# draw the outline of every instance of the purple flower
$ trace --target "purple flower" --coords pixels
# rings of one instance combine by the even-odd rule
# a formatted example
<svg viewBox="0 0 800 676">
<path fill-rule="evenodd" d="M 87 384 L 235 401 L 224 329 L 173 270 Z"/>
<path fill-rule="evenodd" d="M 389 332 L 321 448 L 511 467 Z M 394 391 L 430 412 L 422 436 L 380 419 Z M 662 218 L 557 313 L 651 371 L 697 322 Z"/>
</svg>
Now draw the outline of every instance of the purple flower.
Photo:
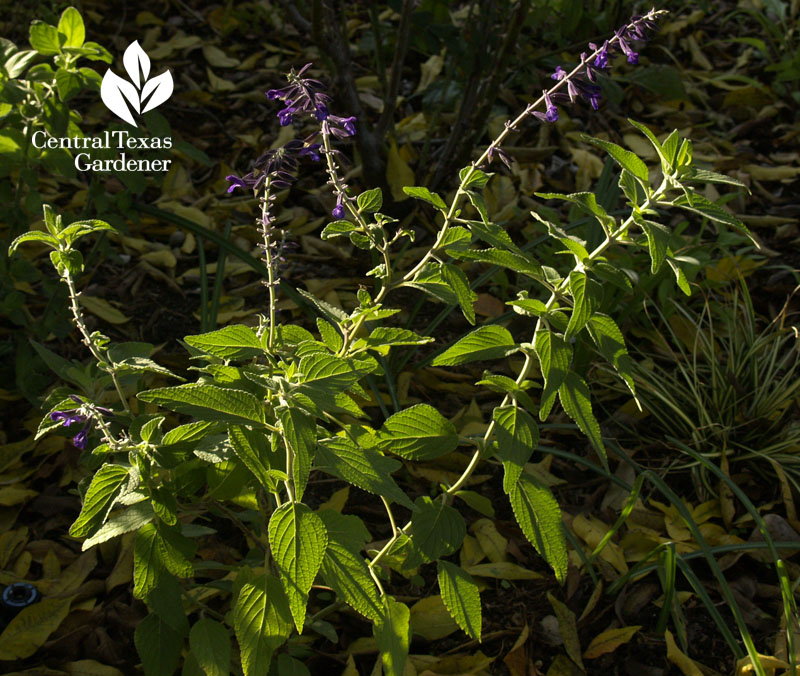
<svg viewBox="0 0 800 676">
<path fill-rule="evenodd" d="M 292 115 L 297 111 L 292 105 L 288 105 L 287 107 L 278 112 L 277 117 L 278 115 L 280 126 L 287 126 L 292 123 Z M 292 104 L 288 100 L 287 103 Z"/>
<path fill-rule="evenodd" d="M 55 411 L 51 412 L 50 415 L 51 420 L 56 421 L 63 421 L 63 426 L 68 427 L 76 422 L 82 422 L 86 420 L 85 416 L 78 414 L 76 408 L 75 410 Z"/>
<path fill-rule="evenodd" d="M 605 41 L 603 46 L 597 54 L 594 62 L 594 66 L 601 69 L 605 69 L 608 64 L 608 41 Z M 596 51 L 599 48 L 593 43 L 589 43 L 590 48 Z"/>
<path fill-rule="evenodd" d="M 323 104 L 316 104 L 316 110 L 315 115 L 318 121 L 322 121 L 328 118 L 328 112 L 327 107 Z"/>
<path fill-rule="evenodd" d="M 73 445 L 80 450 L 85 450 L 88 438 L 88 430 L 89 426 L 87 424 L 73 439 Z"/>
<path fill-rule="evenodd" d="M 329 129 L 331 133 L 339 138 L 344 138 L 355 135 L 356 133 L 355 123 L 357 119 L 354 115 L 346 118 L 329 114 L 327 121 L 329 124 Z"/>
<path fill-rule="evenodd" d="M 558 81 L 563 79 L 568 75 L 559 64 L 556 68 L 555 72 L 551 75 L 551 79 Z"/>
<path fill-rule="evenodd" d="M 337 203 L 331 213 L 332 216 L 337 219 L 344 219 L 345 211 L 343 204 L 344 197 L 341 192 L 337 197 Z"/>
<path fill-rule="evenodd" d="M 314 161 L 320 161 L 319 149 L 322 145 L 319 143 L 313 143 L 306 146 L 301 150 L 299 151 L 298 156 L 303 156 L 307 155 Z"/>
<path fill-rule="evenodd" d="M 232 184 L 227 188 L 227 193 L 233 192 L 237 187 L 248 188 L 247 183 L 243 179 L 238 177 L 234 175 L 229 175 L 225 178 Z"/>
</svg>

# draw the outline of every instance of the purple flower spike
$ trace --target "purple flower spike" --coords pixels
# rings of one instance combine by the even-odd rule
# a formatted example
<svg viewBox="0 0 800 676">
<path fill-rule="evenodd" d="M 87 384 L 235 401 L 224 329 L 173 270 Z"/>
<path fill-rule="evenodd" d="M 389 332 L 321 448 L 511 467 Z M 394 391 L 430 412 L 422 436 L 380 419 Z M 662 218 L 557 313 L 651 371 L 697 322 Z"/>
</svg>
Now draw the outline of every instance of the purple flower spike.
<svg viewBox="0 0 800 676">
<path fill-rule="evenodd" d="M 596 56 L 594 63 L 594 66 L 601 69 L 605 69 L 608 65 L 608 41 L 605 41 L 602 48 Z M 590 42 L 590 46 L 593 50 L 597 50 L 597 46 Z"/>
<path fill-rule="evenodd" d="M 340 193 L 337 198 L 337 203 L 331 213 L 332 216 L 337 219 L 342 219 L 345 215 L 345 210 L 343 206 L 343 195 Z"/>
<path fill-rule="evenodd" d="M 555 123 L 558 119 L 558 110 L 552 102 L 549 92 L 545 91 L 544 93 L 544 97 L 546 108 L 545 118 L 548 122 Z"/>
<path fill-rule="evenodd" d="M 247 184 L 243 179 L 238 177 L 234 175 L 229 175 L 225 178 L 232 184 L 227 188 L 227 193 L 232 193 L 237 187 L 247 188 Z"/>
</svg>

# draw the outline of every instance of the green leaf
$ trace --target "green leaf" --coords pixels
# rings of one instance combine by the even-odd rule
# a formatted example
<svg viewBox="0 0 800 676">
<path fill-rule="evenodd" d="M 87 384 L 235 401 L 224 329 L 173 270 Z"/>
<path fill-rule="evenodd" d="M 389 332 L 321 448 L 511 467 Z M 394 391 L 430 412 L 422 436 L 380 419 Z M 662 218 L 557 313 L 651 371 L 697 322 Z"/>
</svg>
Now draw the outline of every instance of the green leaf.
<svg viewBox="0 0 800 676">
<path fill-rule="evenodd" d="M 360 231 L 360 226 L 350 221 L 344 220 L 337 220 L 325 226 L 320 235 L 321 239 L 326 240 L 341 236 L 347 236 L 352 232 Z"/>
<path fill-rule="evenodd" d="M 215 432 L 217 428 L 217 423 L 206 421 L 199 421 L 181 425 L 168 431 L 164 436 L 162 441 L 162 445 L 170 445 L 182 442 L 187 442 L 198 441 L 210 434 Z"/>
<path fill-rule="evenodd" d="M 316 445 L 316 424 L 315 420 L 302 411 L 292 406 L 280 413 L 280 418 L 283 428 L 284 438 L 294 455 L 293 476 L 295 493 L 294 497 L 297 502 L 301 500 L 307 484 Z"/>
<path fill-rule="evenodd" d="M 662 144 L 662 151 L 667 162 L 672 167 L 676 167 L 676 158 L 678 150 L 680 137 L 676 128 L 667 137 Z"/>
<path fill-rule="evenodd" d="M 351 348 L 355 351 L 363 349 L 372 349 L 385 356 L 389 352 L 389 348 L 393 346 L 408 345 L 423 345 L 434 341 L 434 337 L 423 337 L 408 329 L 393 327 L 380 327 L 373 329 L 368 338 L 357 340 Z"/>
<path fill-rule="evenodd" d="M 524 410 L 514 406 L 495 407 L 493 414 L 493 419 L 496 425 L 497 455 L 503 463 L 504 471 L 503 489 L 507 494 L 512 490 L 538 443 L 539 437 L 538 427 L 533 417 Z"/>
<path fill-rule="evenodd" d="M 672 269 L 675 275 L 677 285 L 686 296 L 691 296 L 691 288 L 684 272 L 678 264 L 673 260 L 667 257 L 667 263 Z"/>
<path fill-rule="evenodd" d="M 585 273 L 574 270 L 569 274 L 569 287 L 574 303 L 568 326 L 564 337 L 568 339 L 578 333 L 588 322 L 594 311 L 595 302 L 591 292 L 591 288 L 589 282 Z"/>
<path fill-rule="evenodd" d="M 649 173 L 646 165 L 636 154 L 617 145 L 611 142 L 583 135 L 583 139 L 606 150 L 621 167 L 640 180 L 643 186 L 649 186 Z"/>
<path fill-rule="evenodd" d="M 53 265 L 61 277 L 71 276 L 74 278 L 80 275 L 83 270 L 83 258 L 80 250 L 70 250 L 66 251 L 54 251 L 50 252 L 50 258 Z"/>
<path fill-rule="evenodd" d="M 662 224 L 644 219 L 637 218 L 635 221 L 642 229 L 647 237 L 649 253 L 651 260 L 651 274 L 657 273 L 667 256 L 669 251 L 669 243 L 671 236 L 670 230 Z"/>
<path fill-rule="evenodd" d="M 64 47 L 80 48 L 84 44 L 85 38 L 85 29 L 83 20 L 79 11 L 73 7 L 69 7 L 63 11 L 56 30 L 67 38 L 64 43 Z"/>
<path fill-rule="evenodd" d="M 447 281 L 443 277 L 441 264 L 427 263 L 415 276 L 411 281 L 405 283 L 405 286 L 416 288 L 448 304 L 458 304 L 458 298 L 455 292 Z"/>
<path fill-rule="evenodd" d="M 145 676 L 172 676 L 178 665 L 183 645 L 183 638 L 164 620 L 159 615 L 151 613 L 137 624 L 134 634 L 134 640 L 142 665 Z"/>
<path fill-rule="evenodd" d="M 718 183 L 734 185 L 749 190 L 748 186 L 737 179 L 711 171 L 693 167 L 681 175 L 681 179 L 696 181 L 704 183 Z"/>
<path fill-rule="evenodd" d="M 443 280 L 448 284 L 455 293 L 460 307 L 464 316 L 470 324 L 475 325 L 475 312 L 473 304 L 477 299 L 477 294 L 470 289 L 469 282 L 464 272 L 455 265 L 447 263 L 442 265 L 441 270 Z"/>
<path fill-rule="evenodd" d="M 586 192 L 580 192 L 571 194 L 549 193 L 535 193 L 536 196 L 545 199 L 558 199 L 568 201 L 576 205 L 584 212 L 596 218 L 600 223 L 606 233 L 610 232 L 614 229 L 616 222 L 597 201 L 594 193 Z"/>
<path fill-rule="evenodd" d="M 480 326 L 462 338 L 433 360 L 432 365 L 437 366 L 453 366 L 478 361 L 502 358 L 516 351 L 517 347 L 510 332 L 504 327 L 498 325 Z"/>
<path fill-rule="evenodd" d="M 415 500 L 416 511 L 412 513 L 410 534 L 411 544 L 409 554 L 404 565 L 406 569 L 413 568 L 423 562 L 431 562 L 455 552 L 461 545 L 466 534 L 466 526 L 463 518 L 457 510 L 439 501 L 435 502 L 428 496 L 421 496 Z"/>
<path fill-rule="evenodd" d="M 484 188 L 489 179 L 495 174 L 490 173 L 488 174 L 477 168 L 472 166 L 467 166 L 460 170 L 459 175 L 462 190 L 466 190 L 470 188 Z"/>
<path fill-rule="evenodd" d="M 588 329 L 591 336 L 597 346 L 600 353 L 615 369 L 625 382 L 635 398 L 635 386 L 632 374 L 632 363 L 627 351 L 623 335 L 620 329 L 611 317 L 599 313 L 592 316 L 589 322 Z"/>
<path fill-rule="evenodd" d="M 673 205 L 704 216 L 714 221 L 721 222 L 736 228 L 750 236 L 749 230 L 742 221 L 719 206 L 692 190 L 685 188 L 686 194 L 678 196 L 672 203 Z"/>
<path fill-rule="evenodd" d="M 547 330 L 540 330 L 535 332 L 534 343 L 534 349 L 539 359 L 542 376 L 544 380 L 544 386 L 541 401 L 539 416 L 541 421 L 546 420 L 555 401 L 555 397 L 566 377 L 572 357 L 572 348 L 563 338 Z"/>
<path fill-rule="evenodd" d="M 510 502 L 516 518 L 525 536 L 553 569 L 559 582 L 563 582 L 566 578 L 568 558 L 560 508 L 550 490 L 527 473 L 522 473 L 510 496 Z"/>
<path fill-rule="evenodd" d="M 380 449 L 410 460 L 421 461 L 431 460 L 449 453 L 455 449 L 458 444 L 458 436 L 453 423 L 446 419 L 432 406 L 425 404 L 418 404 L 401 411 L 388 418 L 378 433 L 378 444 Z"/>
<path fill-rule="evenodd" d="M 497 249 L 475 250 L 470 249 L 462 251 L 447 251 L 450 255 L 459 259 L 492 264 L 509 269 L 540 281 L 543 277 L 541 266 L 533 259 L 525 255 Z"/>
<path fill-rule="evenodd" d="M 180 533 L 180 527 L 171 527 L 162 522 L 156 521 L 155 525 L 158 533 L 156 552 L 165 568 L 175 575 L 186 578 L 191 577 L 194 571 L 191 562 L 186 558 L 191 555 L 195 544 Z"/>
<path fill-rule="evenodd" d="M 336 437 L 331 439 L 321 440 L 317 450 L 315 468 L 337 477 L 373 494 L 378 495 L 413 510 L 413 504 L 392 478 L 391 474 L 402 466 L 401 462 L 383 455 L 377 451 L 360 447 L 345 437 Z"/>
<path fill-rule="evenodd" d="M 155 515 L 151 504 L 146 501 L 142 501 L 112 515 L 100 529 L 90 537 L 84 540 L 82 544 L 82 552 L 96 545 L 128 532 L 138 530 L 151 521 Z"/>
<path fill-rule="evenodd" d="M 189 637 L 190 649 L 196 660 L 207 676 L 230 676 L 231 644 L 227 629 L 221 623 L 209 618 L 202 618 L 193 625 Z"/>
<path fill-rule="evenodd" d="M 158 585 L 160 579 L 164 573 L 164 568 L 159 553 L 160 537 L 154 523 L 147 523 L 136 532 L 134 543 L 134 597 L 142 599 Z"/>
<path fill-rule="evenodd" d="M 239 646 L 242 666 L 245 676 L 262 676 L 268 673 L 272 656 L 275 650 L 283 644 L 292 632 L 292 618 L 287 600 L 281 584 L 277 578 L 263 574 L 244 584 L 239 592 L 233 611 L 234 630 Z"/>
<path fill-rule="evenodd" d="M 408 607 L 388 596 L 384 596 L 384 612 L 382 620 L 374 623 L 373 630 L 381 656 L 385 676 L 403 676 L 408 655 L 411 635 L 410 624 L 410 612 Z"/>
<path fill-rule="evenodd" d="M 379 211 L 381 208 L 383 203 L 382 192 L 380 188 L 374 188 L 361 193 L 357 198 L 357 205 L 360 212 L 373 213 Z"/>
<path fill-rule="evenodd" d="M 156 586 L 143 599 L 152 613 L 156 614 L 181 637 L 189 635 L 189 625 L 181 594 L 181 588 L 176 578 L 171 575 L 163 575 Z"/>
<path fill-rule="evenodd" d="M 305 355 L 300 361 L 298 370 L 304 375 L 301 382 L 293 387 L 290 394 L 298 393 L 306 395 L 321 407 L 326 407 L 332 404 L 336 395 L 353 386 L 369 370 L 356 368 L 351 361 L 323 353 Z"/>
<path fill-rule="evenodd" d="M 662 171 L 666 174 L 671 174 L 674 169 L 672 165 L 668 160 L 659 141 L 650 129 L 643 124 L 628 118 L 628 121 L 645 135 L 653 146 L 657 153 L 661 161 L 662 167 Z"/>
<path fill-rule="evenodd" d="M 57 89 L 60 99 L 65 102 L 81 91 L 82 85 L 82 81 L 80 75 L 76 72 L 67 70 L 63 68 L 59 68 L 56 72 L 55 76 Z"/>
<path fill-rule="evenodd" d="M 645 191 L 643 187 L 631 173 L 626 170 L 622 170 L 620 174 L 620 178 L 617 185 L 622 189 L 629 202 L 638 206 L 642 205 L 646 197 Z"/>
<path fill-rule="evenodd" d="M 57 239 L 48 233 L 37 231 L 31 231 L 15 238 L 9 247 L 8 251 L 9 255 L 13 254 L 14 252 L 20 244 L 33 241 L 45 243 L 54 249 L 58 249 L 59 243 Z"/>
<path fill-rule="evenodd" d="M 320 568 L 328 541 L 326 529 L 320 517 L 303 503 L 285 503 L 273 512 L 269 522 L 269 540 L 274 559 L 287 596 L 297 630 L 301 633 L 305 621 L 308 593 Z"/>
<path fill-rule="evenodd" d="M 154 403 L 164 408 L 196 417 L 204 420 L 251 424 L 256 423 L 263 425 L 265 421 L 262 402 L 249 392 L 230 388 L 223 388 L 206 384 L 193 383 L 178 386 L 162 388 L 141 392 L 136 397 L 142 401 Z"/>
<path fill-rule="evenodd" d="M 446 250 L 449 254 L 452 251 L 460 251 L 465 249 L 471 244 L 472 236 L 468 229 L 458 226 L 451 226 L 446 231 L 437 248 Z"/>
<path fill-rule="evenodd" d="M 311 672 L 305 664 L 297 659 L 285 653 L 278 654 L 277 665 L 277 673 L 280 676 L 311 676 Z"/>
<path fill-rule="evenodd" d="M 600 456 L 603 463 L 608 463 L 599 424 L 593 414 L 591 406 L 589 388 L 585 381 L 571 370 L 566 376 L 563 383 L 559 389 L 559 398 L 565 411 L 587 437 Z"/>
<path fill-rule="evenodd" d="M 324 581 L 333 589 L 337 596 L 355 610 L 374 622 L 382 621 L 383 608 L 375 583 L 371 576 L 366 561 L 347 539 L 337 536 L 334 529 L 341 514 L 325 509 L 318 514 L 325 524 L 329 537 L 328 543 L 320 570 Z"/>
<path fill-rule="evenodd" d="M 323 343 L 333 352 L 338 352 L 343 345 L 343 339 L 340 333 L 331 323 L 320 317 L 319 316 L 316 320 L 317 327 L 320 333 Z"/>
<path fill-rule="evenodd" d="M 261 342 L 253 329 L 244 325 L 238 324 L 226 326 L 220 329 L 202 334 L 186 336 L 184 339 L 186 343 L 193 347 L 225 360 L 235 360 L 248 359 L 263 354 Z"/>
<path fill-rule="evenodd" d="M 112 464 L 104 464 L 96 473 L 86 493 L 80 514 L 69 530 L 71 536 L 79 538 L 88 536 L 100 527 L 107 517 L 114 503 L 128 480 L 129 468 Z"/>
<path fill-rule="evenodd" d="M 437 194 L 432 192 L 426 187 L 407 187 L 403 187 L 403 192 L 412 197 L 426 202 L 443 211 L 447 212 L 447 206 L 440 196 Z"/>
<path fill-rule="evenodd" d="M 522 251 L 511 239 L 507 232 L 502 228 L 496 224 L 490 222 L 468 221 L 467 224 L 474 235 L 494 247 L 508 250 L 521 255 L 524 255 Z"/>
<path fill-rule="evenodd" d="M 470 638 L 480 641 L 482 620 L 480 597 L 478 587 L 470 575 L 460 567 L 441 559 L 438 563 L 438 582 L 441 596 L 445 606 L 452 617 Z"/>
<path fill-rule="evenodd" d="M 43 55 L 51 55 L 58 54 L 61 50 L 61 43 L 58 30 L 53 26 L 41 21 L 35 21 L 30 25 L 29 38 L 31 46 Z"/>
</svg>

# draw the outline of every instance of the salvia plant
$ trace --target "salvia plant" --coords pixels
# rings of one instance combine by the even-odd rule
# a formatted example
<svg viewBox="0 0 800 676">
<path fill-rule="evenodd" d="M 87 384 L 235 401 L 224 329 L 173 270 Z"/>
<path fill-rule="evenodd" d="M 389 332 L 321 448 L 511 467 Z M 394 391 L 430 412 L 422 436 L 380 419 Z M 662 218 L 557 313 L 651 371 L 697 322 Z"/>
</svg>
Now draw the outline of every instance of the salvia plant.
<svg viewBox="0 0 800 676">
<path fill-rule="evenodd" d="M 141 343 L 112 344 L 100 333 L 89 333 L 82 318 L 76 286 L 83 264 L 76 240 L 110 225 L 96 220 L 64 224 L 50 207 L 44 206 L 46 231 L 31 231 L 12 242 L 11 250 L 28 241 L 45 243 L 70 296 L 74 320 L 93 359 L 88 367 L 48 354 L 49 363 L 77 390 L 60 389 L 52 394 L 37 436 L 65 426 L 97 470 L 79 486 L 84 506 L 70 531 L 87 548 L 134 530 L 134 594 L 152 610 L 136 629 L 136 642 L 146 674 L 172 674 L 189 639 L 183 673 L 229 674 L 308 673 L 301 661 L 309 642 L 291 638 L 309 630 L 336 641 L 336 631 L 324 617 L 347 606 L 371 622 L 386 675 L 403 675 L 410 643 L 409 608 L 390 594 L 392 572 L 407 576 L 420 567 L 435 565 L 441 599 L 455 621 L 473 639 L 481 639 L 481 605 L 478 583 L 451 559 L 461 548 L 467 525 L 458 506 L 471 502 L 470 478 L 481 463 L 493 459 L 503 467 L 503 487 L 522 532 L 563 583 L 569 562 L 560 508 L 549 488 L 525 468 L 539 442 L 537 419 L 546 421 L 557 401 L 587 437 L 604 466 L 607 455 L 577 350 L 590 342 L 636 395 L 624 337 L 613 317 L 600 310 L 601 284 L 610 277 L 631 284 L 607 255 L 614 247 L 634 247 L 648 251 L 653 273 L 667 264 L 686 295 L 690 286 L 669 245 L 671 230 L 662 220 L 662 209 L 674 206 L 747 231 L 738 220 L 691 188 L 693 183 L 737 181 L 692 166 L 692 143 L 674 131 L 661 143 L 645 125 L 631 121 L 651 143 L 661 162 L 654 170 L 628 150 L 606 140 L 587 138 L 620 165 L 619 183 L 630 211 L 624 219 L 608 214 L 591 192 L 537 195 L 545 200 L 566 200 L 597 222 L 604 236 L 595 247 L 533 213 L 564 254 L 562 270 L 543 264 L 492 220 L 482 194 L 492 161 L 511 162 L 502 143 L 528 119 L 555 123 L 562 105 L 583 101 L 596 110 L 600 97 L 598 79 L 617 54 L 636 64 L 636 48 L 650 36 L 662 12 L 654 10 L 631 21 L 571 67 L 557 68 L 550 88 L 512 120 L 474 162 L 460 170 L 458 187 L 449 201 L 421 186 L 407 186 L 404 192 L 439 213 L 436 239 L 410 267 L 400 268 L 398 250 L 415 233 L 382 211 L 380 189 L 354 194 L 344 180 L 338 143 L 357 133 L 357 119 L 337 115 L 321 81 L 309 77 L 310 65 L 289 74 L 286 88 L 267 91 L 268 99 L 281 102 L 280 124 L 312 122 L 314 133 L 263 153 L 246 176 L 229 176 L 230 189 L 251 192 L 260 206 L 257 222 L 267 277 L 268 308 L 256 327 L 233 325 L 184 339 L 198 374 L 196 382 L 139 391 L 143 372 L 176 377 L 149 358 L 153 346 Z M 480 384 L 498 396 L 489 425 L 482 436 L 459 435 L 453 423 L 431 404 L 411 405 L 374 426 L 361 407 L 371 399 L 364 386 L 368 376 L 383 373 L 390 351 L 432 343 L 434 339 L 391 324 L 399 309 L 388 304 L 391 292 L 410 288 L 459 307 L 467 321 L 475 325 L 474 295 L 465 271 L 474 262 L 510 269 L 530 287 L 508 304 L 528 321 L 529 333 L 517 338 L 499 324 L 478 326 L 438 355 L 432 363 L 444 367 L 523 356 L 515 378 L 486 370 Z M 276 224 L 277 195 L 294 181 L 304 162 L 323 162 L 334 205 L 323 239 L 343 237 L 376 257 L 374 290 L 359 289 L 355 308 L 345 310 L 298 290 L 317 311 L 316 333 L 277 320 L 276 303 L 285 235 Z M 386 511 L 391 537 L 378 543 L 363 520 L 325 505 L 314 510 L 306 499 L 311 472 L 321 472 L 376 496 Z M 428 494 L 406 493 L 392 476 L 406 461 L 426 463 L 458 450 L 469 453 L 460 477 Z M 228 523 L 245 535 L 249 553 L 234 565 L 196 557 L 197 541 L 226 527 Z M 540 374 L 543 389 L 537 398 L 529 393 Z M 110 405 L 106 392 L 117 392 L 119 403 Z"/>
</svg>

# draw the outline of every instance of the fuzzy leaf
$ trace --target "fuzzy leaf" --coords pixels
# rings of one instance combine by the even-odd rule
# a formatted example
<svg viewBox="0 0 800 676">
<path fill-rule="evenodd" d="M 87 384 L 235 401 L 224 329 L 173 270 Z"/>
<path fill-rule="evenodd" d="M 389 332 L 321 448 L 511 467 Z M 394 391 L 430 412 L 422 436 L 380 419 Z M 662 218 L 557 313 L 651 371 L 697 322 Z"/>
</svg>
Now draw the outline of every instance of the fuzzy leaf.
<svg viewBox="0 0 800 676">
<path fill-rule="evenodd" d="M 445 606 L 459 626 L 472 638 L 480 641 L 482 620 L 480 597 L 477 585 L 469 574 L 460 567 L 441 559 L 438 563 L 438 581 L 442 599 Z"/>
<path fill-rule="evenodd" d="M 446 419 L 432 406 L 425 404 L 418 404 L 394 414 L 388 418 L 378 433 L 380 449 L 410 460 L 421 461 L 430 460 L 447 454 L 454 450 L 458 444 L 458 436 L 454 425 Z"/>
<path fill-rule="evenodd" d="M 515 351 L 517 347 L 511 333 L 504 327 L 498 325 L 480 326 L 465 336 L 438 356 L 432 362 L 434 366 L 453 366 L 478 361 L 502 358 Z"/>
<path fill-rule="evenodd" d="M 497 453 L 498 458 L 503 462 L 504 470 L 503 491 L 508 493 L 512 490 L 538 443 L 539 437 L 538 427 L 533 417 L 523 409 L 515 406 L 503 406 L 494 409 L 493 416 L 496 425 Z"/>
<path fill-rule="evenodd" d="M 608 463 L 599 424 L 593 414 L 591 406 L 589 388 L 585 381 L 574 372 L 570 371 L 566 375 L 563 383 L 559 389 L 559 398 L 565 411 L 576 423 L 581 430 L 587 437 L 600 456 L 603 463 Z"/>
</svg>

